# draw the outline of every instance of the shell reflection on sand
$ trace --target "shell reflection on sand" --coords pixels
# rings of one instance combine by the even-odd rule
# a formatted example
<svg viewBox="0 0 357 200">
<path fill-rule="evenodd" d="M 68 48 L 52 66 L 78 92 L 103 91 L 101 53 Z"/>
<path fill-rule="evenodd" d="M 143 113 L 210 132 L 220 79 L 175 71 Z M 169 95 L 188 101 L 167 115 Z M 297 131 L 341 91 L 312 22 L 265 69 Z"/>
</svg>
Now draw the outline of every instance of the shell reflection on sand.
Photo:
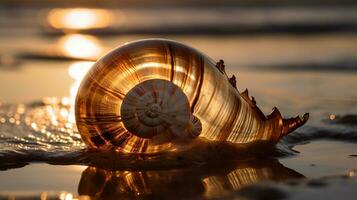
<svg viewBox="0 0 357 200">
<path fill-rule="evenodd" d="M 166 199 L 178 199 L 200 197 L 204 196 L 208 198 L 221 196 L 229 192 L 237 191 L 244 186 L 263 180 L 274 180 L 278 181 L 287 179 L 304 177 L 302 175 L 281 165 L 277 160 L 263 160 L 259 161 L 255 161 L 235 163 L 225 163 L 219 166 L 205 166 L 194 168 L 170 170 L 148 171 L 112 171 L 89 166 L 83 173 L 78 188 L 78 192 L 80 196 L 88 196 L 94 199 L 119 198 L 143 198 Z"/>
<path fill-rule="evenodd" d="M 55 29 L 68 30 L 77 31 L 75 30 L 98 29 L 105 28 L 111 25 L 112 21 L 113 21 L 113 17 L 110 11 L 103 9 L 76 8 L 69 8 L 67 9 L 54 9 L 49 12 L 47 18 L 47 22 L 49 26 Z M 115 20 L 120 20 L 119 18 Z"/>
</svg>

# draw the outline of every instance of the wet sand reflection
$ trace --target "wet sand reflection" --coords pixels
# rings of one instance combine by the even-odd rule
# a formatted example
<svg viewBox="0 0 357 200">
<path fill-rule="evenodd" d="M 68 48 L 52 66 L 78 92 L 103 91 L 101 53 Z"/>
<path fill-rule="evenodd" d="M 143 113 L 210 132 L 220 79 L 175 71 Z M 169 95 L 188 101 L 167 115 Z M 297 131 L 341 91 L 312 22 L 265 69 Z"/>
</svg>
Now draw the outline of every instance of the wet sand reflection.
<svg viewBox="0 0 357 200">
<path fill-rule="evenodd" d="M 115 199 L 119 198 L 128 199 L 178 199 L 200 197 L 218 197 L 238 190 L 245 186 L 259 181 L 268 180 L 280 181 L 288 179 L 299 178 L 305 177 L 303 175 L 291 169 L 285 167 L 275 159 L 261 159 L 263 160 L 243 161 L 216 164 L 214 165 L 207 165 L 191 168 L 153 171 L 115 171 L 94 167 L 89 167 L 83 171 L 81 179 L 78 188 L 78 194 L 82 197 L 88 197 L 91 199 Z"/>
</svg>

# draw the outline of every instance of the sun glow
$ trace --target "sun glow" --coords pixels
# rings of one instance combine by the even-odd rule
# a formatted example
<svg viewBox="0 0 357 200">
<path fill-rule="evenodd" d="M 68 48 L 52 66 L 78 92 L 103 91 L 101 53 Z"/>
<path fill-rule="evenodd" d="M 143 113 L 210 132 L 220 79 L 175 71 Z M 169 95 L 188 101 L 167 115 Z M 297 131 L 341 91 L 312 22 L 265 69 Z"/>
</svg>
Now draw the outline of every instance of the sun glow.
<svg viewBox="0 0 357 200">
<path fill-rule="evenodd" d="M 101 45 L 99 40 L 95 37 L 87 35 L 75 34 L 70 34 L 72 35 L 67 35 L 61 38 L 59 42 L 60 50 L 61 48 L 62 53 L 66 56 L 77 58 L 84 59 L 96 60 L 103 52 L 103 48 Z"/>
<path fill-rule="evenodd" d="M 47 19 L 50 26 L 56 29 L 74 30 L 93 29 L 97 29 L 109 27 L 112 22 L 113 17 L 111 13 L 107 10 L 101 9 L 77 8 L 71 8 L 69 9 L 54 9 L 49 12 Z"/>
</svg>

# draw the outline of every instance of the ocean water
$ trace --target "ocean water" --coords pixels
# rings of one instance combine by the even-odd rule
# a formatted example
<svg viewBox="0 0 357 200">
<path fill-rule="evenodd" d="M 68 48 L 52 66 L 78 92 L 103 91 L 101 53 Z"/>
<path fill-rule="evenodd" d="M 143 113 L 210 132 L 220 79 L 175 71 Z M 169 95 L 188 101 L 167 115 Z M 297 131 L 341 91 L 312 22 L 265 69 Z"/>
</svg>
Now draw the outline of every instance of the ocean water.
<svg viewBox="0 0 357 200">
<path fill-rule="evenodd" d="M 260 199 L 245 194 L 251 190 L 266 195 L 259 185 L 263 183 L 265 188 L 272 184 L 278 189 L 269 190 L 265 199 L 282 197 L 287 194 L 294 200 L 296 194 L 324 193 L 314 189 L 313 185 L 330 184 L 321 178 L 341 175 L 352 178 L 348 180 L 343 179 L 331 182 L 342 182 L 342 187 L 355 187 L 354 177 L 357 169 L 357 131 L 357 61 L 357 36 L 354 32 L 357 16 L 354 8 L 344 9 L 311 9 L 263 10 L 225 9 L 237 16 L 248 16 L 244 18 L 235 18 L 225 24 L 221 24 L 227 17 L 224 11 L 199 10 L 209 16 L 204 26 L 207 34 L 197 31 L 185 23 L 172 22 L 188 20 L 177 18 L 162 22 L 159 17 L 147 19 L 156 26 L 140 30 L 128 22 L 125 30 L 120 34 L 120 26 L 116 24 L 105 32 L 88 32 L 96 35 L 70 34 L 58 35 L 48 32 L 38 21 L 30 20 L 39 17 L 30 10 L 10 23 L 11 14 L 2 11 L 0 23 L 6 27 L 0 31 L 0 199 L 16 198 L 67 199 L 79 198 L 110 199 L 118 198 L 131 199 L 208 199 L 244 197 L 250 199 Z M 114 159 L 112 154 L 98 154 L 87 151 L 75 127 L 73 112 L 73 102 L 79 82 L 94 60 L 111 49 L 130 41 L 154 37 L 159 37 L 177 40 L 198 49 L 216 60 L 224 58 L 228 74 L 236 74 L 239 92 L 247 88 L 265 114 L 269 114 L 275 105 L 286 118 L 309 112 L 310 118 L 307 124 L 284 138 L 269 152 L 263 155 L 252 154 L 251 158 L 223 163 L 198 163 L 188 168 L 143 169 L 127 167 L 127 161 L 135 158 Z M 185 13 L 189 16 L 202 17 L 192 10 L 174 10 L 166 16 L 173 16 Z M 237 27 L 224 33 L 217 33 L 217 27 Z M 302 24 L 297 32 L 291 33 L 291 24 Z M 242 24 L 247 24 L 256 31 L 241 31 Z M 144 10 L 140 14 L 147 17 L 157 10 Z M 325 27 L 325 31 L 308 30 L 311 24 L 315 27 Z M 131 9 L 120 11 L 128 16 L 136 16 Z M 342 21 L 346 22 L 343 29 L 334 26 Z M 297 192 L 289 187 L 295 184 L 300 185 Z M 172 29 L 164 25 L 170 22 L 177 27 Z M 345 196 L 352 199 L 356 193 Z M 266 23 L 263 16 L 269 16 Z M 165 27 L 171 31 L 162 31 Z M 138 23 L 145 23 L 138 18 Z M 319 180 L 310 182 L 311 178 Z M 81 51 L 71 51 L 77 48 Z"/>
</svg>

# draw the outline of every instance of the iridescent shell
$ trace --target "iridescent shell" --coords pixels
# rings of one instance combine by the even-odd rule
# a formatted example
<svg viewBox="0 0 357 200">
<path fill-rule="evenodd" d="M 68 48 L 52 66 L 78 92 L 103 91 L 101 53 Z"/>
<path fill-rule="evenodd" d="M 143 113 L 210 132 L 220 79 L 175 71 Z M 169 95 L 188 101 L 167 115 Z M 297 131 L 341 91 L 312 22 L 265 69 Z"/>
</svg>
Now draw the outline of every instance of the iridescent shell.
<svg viewBox="0 0 357 200">
<path fill-rule="evenodd" d="M 177 151 L 184 147 L 189 145 L 191 141 L 202 139 L 210 141 L 225 141 L 233 143 L 243 144 L 261 141 L 275 143 L 282 137 L 304 124 L 308 118 L 308 113 L 301 118 L 283 119 L 279 111 L 275 107 L 270 115 L 265 116 L 256 105 L 255 100 L 250 98 L 246 89 L 242 94 L 237 91 L 235 84 L 235 77 L 228 78 L 224 70 L 224 61 L 216 62 L 193 48 L 173 41 L 157 39 L 151 39 L 132 42 L 113 50 L 95 63 L 82 82 L 76 98 L 76 120 L 78 129 L 85 143 L 92 148 L 108 149 L 130 153 L 155 153 L 163 151 Z"/>
</svg>

